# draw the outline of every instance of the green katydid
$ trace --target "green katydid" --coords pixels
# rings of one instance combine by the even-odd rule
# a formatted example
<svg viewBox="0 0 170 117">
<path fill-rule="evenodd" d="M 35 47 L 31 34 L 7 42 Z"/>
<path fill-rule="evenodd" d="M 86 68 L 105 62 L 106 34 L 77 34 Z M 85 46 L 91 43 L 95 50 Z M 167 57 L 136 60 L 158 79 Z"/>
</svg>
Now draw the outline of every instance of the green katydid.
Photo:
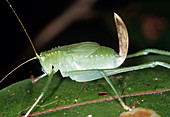
<svg viewBox="0 0 170 117">
<path fill-rule="evenodd" d="M 125 104 L 122 100 L 108 77 L 108 76 L 130 71 L 142 69 L 158 66 L 158 65 L 163 67 L 170 68 L 170 64 L 162 62 L 156 61 L 136 66 L 129 67 L 123 68 L 118 68 L 125 60 L 126 58 L 130 58 L 139 56 L 146 55 L 149 53 L 153 53 L 165 55 L 170 55 L 170 52 L 161 50 L 153 49 L 146 49 L 133 54 L 127 56 L 129 41 L 128 32 L 126 27 L 122 19 L 115 13 L 114 14 L 114 18 L 117 30 L 119 41 L 119 54 L 118 54 L 112 49 L 108 47 L 102 46 L 101 47 L 98 43 L 92 42 L 84 42 L 55 48 L 51 50 L 43 52 L 39 55 L 38 55 L 34 46 L 24 26 L 15 11 L 10 3 L 6 0 L 12 10 L 16 16 L 21 25 L 25 32 L 32 46 L 35 53 L 36 57 L 30 59 L 18 66 L 4 77 L 0 82 L 0 83 L 8 76 L 17 69 L 26 63 L 32 60 L 37 59 L 39 60 L 43 70 L 44 74 L 35 79 L 31 81 L 35 82 L 44 77 L 48 75 L 49 76 L 47 82 L 44 87 L 39 97 L 26 114 L 25 117 L 27 117 L 29 114 L 40 100 L 46 91 L 54 74 L 58 71 L 60 71 L 62 76 L 65 77 L 69 77 L 73 80 L 77 81 L 78 82 L 86 82 L 102 78 L 106 78 L 105 79 L 111 87 L 115 93 L 124 109 L 128 110 L 132 109 L 126 105 Z"/>
</svg>

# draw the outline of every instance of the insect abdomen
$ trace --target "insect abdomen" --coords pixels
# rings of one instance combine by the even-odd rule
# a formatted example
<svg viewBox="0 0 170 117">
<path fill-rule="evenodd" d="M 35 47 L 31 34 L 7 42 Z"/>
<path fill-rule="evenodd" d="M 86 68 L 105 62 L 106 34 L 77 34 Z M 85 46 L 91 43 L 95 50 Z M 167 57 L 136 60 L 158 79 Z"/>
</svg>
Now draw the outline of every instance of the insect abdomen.
<svg viewBox="0 0 170 117">
<path fill-rule="evenodd" d="M 66 56 L 69 57 L 62 62 L 67 61 L 65 64 L 65 68 L 61 69 L 60 70 L 63 77 L 69 76 L 72 80 L 75 80 L 79 82 L 84 82 L 94 80 L 102 77 L 100 73 L 98 73 L 98 70 L 103 69 L 110 69 L 118 67 L 119 65 L 117 64 L 120 57 L 119 57 L 113 49 L 107 47 L 101 46 L 96 50 L 96 51 L 88 56 L 84 57 L 85 58 L 79 57 L 82 59 L 78 59 L 71 56 Z M 81 57 L 81 54 L 80 55 Z M 66 68 L 68 69 L 65 69 Z M 90 71 L 91 70 L 93 71 Z"/>
<path fill-rule="evenodd" d="M 117 67 L 117 61 L 119 58 L 119 57 L 113 49 L 107 47 L 101 46 L 99 46 L 99 47 L 96 51 L 91 54 L 87 56 L 81 57 L 85 54 L 79 54 L 80 58 L 74 58 L 74 56 L 63 56 L 60 62 L 62 63 L 60 63 L 61 65 L 60 70 L 62 73 L 70 71 L 83 70 L 100 69 L 106 69 L 113 68 Z"/>
<path fill-rule="evenodd" d="M 113 68 L 117 67 L 116 62 L 117 59 L 115 58 L 119 58 L 118 57 L 115 51 L 112 49 L 108 47 L 100 46 L 94 53 L 83 59 L 79 61 L 79 62 L 82 67 L 86 67 L 86 69 L 104 69 Z"/>
</svg>

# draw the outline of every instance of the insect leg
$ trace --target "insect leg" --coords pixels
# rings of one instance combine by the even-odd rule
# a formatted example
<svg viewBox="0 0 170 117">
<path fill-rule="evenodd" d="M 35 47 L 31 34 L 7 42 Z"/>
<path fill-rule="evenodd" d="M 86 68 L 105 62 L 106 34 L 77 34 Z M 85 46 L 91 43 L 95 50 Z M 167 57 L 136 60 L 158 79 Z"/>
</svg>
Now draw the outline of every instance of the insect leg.
<svg viewBox="0 0 170 117">
<path fill-rule="evenodd" d="M 152 53 L 157 54 L 170 56 L 170 52 L 162 50 L 154 49 L 145 49 L 143 50 L 142 50 L 136 53 L 128 55 L 127 58 L 138 57 L 138 56 L 147 55 L 150 53 Z"/>
<path fill-rule="evenodd" d="M 32 77 L 32 83 L 35 83 L 39 80 L 43 78 L 49 74 L 43 73 L 45 74 L 43 74 L 36 78 Z"/>
<path fill-rule="evenodd" d="M 134 66 L 129 67 L 119 68 L 111 70 L 112 69 L 108 70 L 104 70 L 104 72 L 108 75 L 114 75 L 120 73 L 132 71 L 137 70 L 148 68 L 153 68 L 157 66 L 160 66 L 170 69 L 170 64 L 163 62 L 157 61 L 153 61 L 155 62 L 150 62 L 145 64 Z"/>
<path fill-rule="evenodd" d="M 123 108 L 130 111 L 132 109 L 126 105 L 125 104 L 120 97 L 117 92 L 113 85 L 108 77 L 105 73 L 104 71 L 100 70 L 98 71 L 102 74 L 100 75 L 104 75 L 103 76 L 108 83 L 111 87 L 115 93 L 118 98 L 118 99 L 120 102 Z"/>
<path fill-rule="evenodd" d="M 27 117 L 29 114 L 40 100 L 46 91 L 51 81 L 53 76 L 55 73 L 55 71 L 53 69 L 52 72 L 51 72 L 47 81 L 43 89 L 44 90 L 42 90 L 40 95 L 36 101 L 31 107 L 24 117 Z"/>
</svg>

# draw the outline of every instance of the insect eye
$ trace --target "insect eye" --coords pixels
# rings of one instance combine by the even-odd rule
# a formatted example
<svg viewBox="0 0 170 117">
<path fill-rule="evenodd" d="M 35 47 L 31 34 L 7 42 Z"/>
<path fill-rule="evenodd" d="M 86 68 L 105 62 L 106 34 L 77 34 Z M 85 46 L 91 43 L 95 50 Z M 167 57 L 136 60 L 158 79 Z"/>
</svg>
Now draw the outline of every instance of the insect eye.
<svg viewBox="0 0 170 117">
<path fill-rule="evenodd" d="M 45 55 L 43 55 L 39 58 L 43 61 L 46 59 Z"/>
</svg>

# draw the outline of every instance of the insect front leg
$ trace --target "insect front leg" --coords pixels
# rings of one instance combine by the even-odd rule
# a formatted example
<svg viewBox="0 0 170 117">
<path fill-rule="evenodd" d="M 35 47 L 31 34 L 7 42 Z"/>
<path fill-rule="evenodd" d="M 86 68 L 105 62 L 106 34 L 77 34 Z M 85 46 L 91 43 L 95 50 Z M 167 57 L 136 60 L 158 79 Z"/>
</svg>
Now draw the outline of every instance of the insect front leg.
<svg viewBox="0 0 170 117">
<path fill-rule="evenodd" d="M 129 110 L 130 112 L 131 108 L 126 105 L 120 97 L 117 92 L 110 80 L 104 71 L 100 70 L 98 71 L 102 74 L 100 75 L 104 75 L 103 76 L 108 83 L 111 87 L 115 93 L 118 98 L 118 99 L 120 102 L 122 106 L 125 110 Z"/>
<path fill-rule="evenodd" d="M 49 74 L 45 73 L 36 78 L 32 77 L 31 80 L 32 78 L 32 83 L 36 83 L 37 81 L 43 78 Z"/>
<path fill-rule="evenodd" d="M 36 101 L 31 107 L 24 117 L 27 117 L 29 114 L 37 104 L 40 100 L 46 91 L 51 81 L 53 76 L 55 73 L 55 72 L 56 71 L 52 70 L 45 85 L 43 89 L 44 90 L 42 90 L 40 95 Z"/>
</svg>

